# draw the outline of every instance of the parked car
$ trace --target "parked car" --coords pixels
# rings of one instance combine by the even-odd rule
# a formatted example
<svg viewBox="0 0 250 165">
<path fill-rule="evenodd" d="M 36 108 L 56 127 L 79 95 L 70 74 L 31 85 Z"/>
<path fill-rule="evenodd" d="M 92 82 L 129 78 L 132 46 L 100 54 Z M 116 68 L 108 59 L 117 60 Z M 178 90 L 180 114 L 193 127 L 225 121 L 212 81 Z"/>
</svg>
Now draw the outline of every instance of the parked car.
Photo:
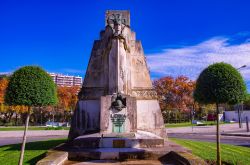
<svg viewBox="0 0 250 165">
<path fill-rule="evenodd" d="M 216 115 L 214 114 L 208 114 L 207 117 L 207 121 L 215 121 L 216 119 Z"/>
<path fill-rule="evenodd" d="M 63 122 L 57 122 L 47 121 L 46 123 L 46 127 L 69 127 L 69 123 L 67 122 L 61 123 Z"/>
</svg>

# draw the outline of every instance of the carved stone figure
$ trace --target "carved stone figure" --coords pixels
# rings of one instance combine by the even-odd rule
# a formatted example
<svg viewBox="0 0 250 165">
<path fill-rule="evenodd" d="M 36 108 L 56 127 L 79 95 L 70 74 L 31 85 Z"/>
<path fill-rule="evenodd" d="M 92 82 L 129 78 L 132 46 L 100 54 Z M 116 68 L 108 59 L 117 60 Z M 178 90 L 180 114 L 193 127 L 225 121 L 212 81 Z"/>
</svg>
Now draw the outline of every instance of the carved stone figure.
<svg viewBox="0 0 250 165">
<path fill-rule="evenodd" d="M 125 19 L 122 19 L 122 14 L 113 14 L 109 16 L 107 20 L 107 24 L 112 27 L 114 35 L 114 36 L 118 36 L 122 34 L 122 31 L 125 26 L 126 26 L 125 23 Z"/>
<path fill-rule="evenodd" d="M 126 107 L 126 97 L 122 96 L 122 94 L 120 93 L 116 93 L 118 94 L 113 94 L 112 98 L 111 99 L 111 108 L 113 108 L 119 111 L 120 111 L 124 108 Z"/>
<path fill-rule="evenodd" d="M 125 93 L 126 93 L 127 89 L 127 83 L 126 85 L 127 79 L 127 68 L 126 66 L 128 65 L 127 62 L 126 52 L 121 50 L 120 49 L 120 54 L 119 52 L 120 56 L 118 57 L 119 63 L 119 70 L 118 85 L 118 92 Z M 123 48 L 123 45 L 121 45 L 120 48 Z"/>
</svg>

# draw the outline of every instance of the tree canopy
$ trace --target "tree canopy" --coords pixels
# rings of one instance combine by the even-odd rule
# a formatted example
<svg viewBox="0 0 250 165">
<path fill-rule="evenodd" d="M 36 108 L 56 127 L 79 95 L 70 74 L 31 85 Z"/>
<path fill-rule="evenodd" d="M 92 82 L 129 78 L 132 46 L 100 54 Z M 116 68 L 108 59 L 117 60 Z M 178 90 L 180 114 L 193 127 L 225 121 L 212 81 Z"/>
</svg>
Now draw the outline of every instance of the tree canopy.
<svg viewBox="0 0 250 165">
<path fill-rule="evenodd" d="M 9 105 L 14 105 L 35 106 L 39 106 L 54 105 L 57 103 L 57 99 L 56 86 L 53 81 L 49 74 L 39 67 L 35 66 L 26 66 L 21 68 L 14 72 L 12 76 L 10 78 L 8 86 L 6 90 L 5 98 L 5 102 Z"/>
<path fill-rule="evenodd" d="M 74 109 L 76 104 L 78 100 L 78 99 L 77 95 L 80 89 L 80 87 L 78 86 L 66 87 L 68 86 L 59 86 L 57 90 L 58 96 L 58 108 L 69 111 L 69 110 L 73 110 Z"/>
<path fill-rule="evenodd" d="M 176 78 L 171 77 L 167 76 L 154 81 L 153 85 L 154 85 L 156 91 L 159 97 L 160 105 L 162 110 L 169 109 L 177 109 L 183 111 L 187 111 L 193 103 L 193 99 L 192 94 L 194 89 L 195 83 L 195 82 L 184 76 L 180 76 Z"/>
<path fill-rule="evenodd" d="M 206 104 L 215 103 L 219 104 L 224 103 L 234 104 L 244 100 L 246 95 L 246 86 L 244 81 L 241 75 L 238 71 L 238 70 L 233 67 L 229 64 L 223 63 L 216 63 L 209 66 L 201 72 L 201 73 L 198 78 L 196 83 L 196 87 L 194 93 L 194 97 L 196 101 Z"/>
<path fill-rule="evenodd" d="M 7 87 L 9 82 L 7 78 L 0 78 L 0 104 L 3 104 L 4 102 L 4 97 L 6 90 Z"/>
</svg>

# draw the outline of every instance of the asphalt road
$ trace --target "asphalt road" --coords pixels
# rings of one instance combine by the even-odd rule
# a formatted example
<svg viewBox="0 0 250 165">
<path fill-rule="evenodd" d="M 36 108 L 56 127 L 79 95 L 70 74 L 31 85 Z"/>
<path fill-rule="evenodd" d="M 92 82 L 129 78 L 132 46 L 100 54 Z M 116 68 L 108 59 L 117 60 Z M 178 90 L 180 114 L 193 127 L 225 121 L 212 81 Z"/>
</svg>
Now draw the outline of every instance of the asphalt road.
<svg viewBox="0 0 250 165">
<path fill-rule="evenodd" d="M 39 131 L 35 131 L 31 130 L 33 131 L 28 131 L 27 136 L 27 142 L 41 141 L 51 139 L 63 138 L 67 138 L 68 134 L 68 131 L 66 130 L 53 130 L 43 131 L 45 130 Z M 0 131 L 0 146 L 11 144 L 15 144 L 23 142 L 22 141 L 23 131 Z"/>
<path fill-rule="evenodd" d="M 215 134 L 207 133 L 209 134 L 202 133 L 204 134 L 198 133 L 199 134 L 193 133 L 170 133 L 169 132 L 168 137 L 173 138 L 185 139 L 197 141 L 203 141 L 212 142 L 216 142 L 216 136 Z M 231 136 L 221 136 L 221 143 L 236 145 L 250 147 L 250 137 Z"/>
<path fill-rule="evenodd" d="M 10 137 L 6 138 L 0 138 L 0 146 L 8 145 L 11 144 L 15 144 L 22 143 L 22 137 Z M 65 138 L 68 136 L 58 135 L 60 136 L 56 135 L 54 136 L 49 136 L 33 137 L 29 137 L 27 138 L 27 142 L 43 141 L 45 140 L 52 139 Z"/>
<path fill-rule="evenodd" d="M 216 140 L 216 130 L 215 126 L 200 126 L 198 127 L 193 127 L 171 128 L 167 128 L 168 137 L 173 138 L 186 139 L 198 141 L 202 141 L 215 142 Z M 46 131 L 28 131 L 27 143 L 28 142 L 39 141 L 51 139 L 62 138 L 67 138 L 68 134 L 68 130 L 50 130 Z M 23 131 L 0 131 L 0 146 L 11 144 L 21 143 L 23 134 Z M 221 136 L 221 142 L 223 143 L 237 145 L 250 147 L 250 136 L 248 137 L 234 136 Z M 245 128 L 239 129 L 237 124 L 228 124 L 226 125 L 222 125 L 220 126 L 221 130 L 221 133 L 245 133 Z"/>
<path fill-rule="evenodd" d="M 187 139 L 192 140 L 199 141 L 216 142 L 216 127 L 214 126 L 194 126 L 196 127 L 192 127 L 172 128 L 167 128 L 168 136 L 168 137 L 172 138 Z M 246 128 L 245 130 L 244 125 L 242 129 L 238 128 L 238 124 L 227 124 L 225 125 L 221 125 L 220 128 L 220 132 L 223 134 L 228 134 L 237 133 L 242 134 L 249 135 L 248 137 L 236 136 L 227 136 L 221 135 L 221 143 L 244 146 L 249 147 L 250 147 L 250 133 L 246 133 Z"/>
</svg>

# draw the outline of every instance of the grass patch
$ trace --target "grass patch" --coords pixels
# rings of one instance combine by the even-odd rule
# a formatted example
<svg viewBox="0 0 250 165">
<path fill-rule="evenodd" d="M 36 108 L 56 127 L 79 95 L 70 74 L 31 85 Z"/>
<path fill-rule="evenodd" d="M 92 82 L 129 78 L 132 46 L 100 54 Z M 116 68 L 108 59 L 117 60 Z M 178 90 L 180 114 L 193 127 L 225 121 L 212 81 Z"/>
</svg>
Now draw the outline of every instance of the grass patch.
<svg viewBox="0 0 250 165">
<path fill-rule="evenodd" d="M 65 142 L 66 139 L 54 139 L 52 140 L 43 141 L 33 142 L 27 143 L 25 148 L 24 163 L 25 164 L 29 164 L 33 165 L 34 164 L 45 156 L 45 154 L 49 149 L 54 147 L 64 142 Z M 3 165 L 11 165 L 18 164 L 18 162 L 20 154 L 21 144 L 16 144 L 12 145 L 8 145 L 0 147 L 0 164 Z"/>
<path fill-rule="evenodd" d="M 191 122 L 183 122 L 181 123 L 167 123 L 164 125 L 168 128 L 185 127 L 198 126 L 195 124 L 191 124 Z M 210 126 L 208 125 L 212 126 L 210 125 L 216 125 L 216 122 L 214 121 L 203 121 L 201 122 L 205 124 L 204 125 Z M 232 123 L 228 123 L 222 122 L 219 124 L 230 124 Z"/>
<path fill-rule="evenodd" d="M 243 165 L 250 165 L 250 148 L 238 146 L 231 145 L 225 144 L 221 144 L 221 154 L 222 162 L 224 162 L 224 164 Z M 201 142 L 189 140 L 178 139 L 174 138 L 170 138 L 170 140 L 187 148 L 191 149 L 193 154 L 198 156 L 203 159 L 208 161 L 215 162 L 216 160 L 216 143 L 208 142 Z"/>
<path fill-rule="evenodd" d="M 45 127 L 46 129 L 44 130 L 69 130 L 71 128 L 67 127 L 63 127 L 61 126 L 57 127 L 53 127 L 49 126 L 51 127 Z"/>
<path fill-rule="evenodd" d="M 44 127 L 34 126 L 30 126 L 29 125 L 28 130 L 69 130 L 69 127 Z M 18 126 L 16 127 L 10 126 L 6 127 L 0 127 L 0 131 L 15 131 L 24 130 L 24 126 Z"/>
</svg>

